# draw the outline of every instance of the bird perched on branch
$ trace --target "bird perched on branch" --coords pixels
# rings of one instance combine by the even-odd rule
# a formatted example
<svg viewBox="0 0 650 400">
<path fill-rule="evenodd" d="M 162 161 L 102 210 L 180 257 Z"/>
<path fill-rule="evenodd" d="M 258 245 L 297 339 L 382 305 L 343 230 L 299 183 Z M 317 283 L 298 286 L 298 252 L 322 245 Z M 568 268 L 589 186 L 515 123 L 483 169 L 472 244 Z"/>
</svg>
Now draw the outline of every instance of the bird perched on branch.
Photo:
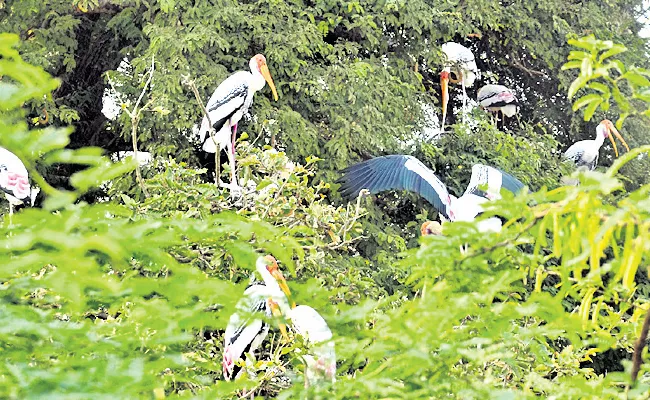
<svg viewBox="0 0 650 400">
<path fill-rule="evenodd" d="M 442 114 L 441 130 L 444 130 L 447 112 L 447 106 L 449 98 L 449 91 L 448 86 L 449 82 L 454 83 L 461 83 L 463 94 L 463 111 L 465 110 L 467 97 L 466 88 L 473 86 L 478 70 L 473 53 L 466 47 L 460 44 L 453 42 L 449 42 L 442 45 L 442 52 L 446 55 L 447 61 L 443 70 L 440 74 L 440 79 L 442 95 Z M 454 79 L 450 78 L 452 73 L 457 77 Z"/>
<path fill-rule="evenodd" d="M 568 148 L 564 154 L 565 159 L 572 162 L 578 167 L 585 167 L 590 170 L 594 170 L 598 163 L 599 151 L 604 142 L 605 138 L 609 138 L 613 146 L 616 157 L 618 157 L 618 151 L 616 143 L 611 134 L 617 137 L 629 152 L 629 147 L 621 135 L 610 120 L 602 120 L 596 129 L 596 138 L 592 140 L 584 140 L 576 142 Z"/>
<path fill-rule="evenodd" d="M 269 325 L 264 319 L 264 315 L 267 319 L 273 316 L 277 317 L 282 315 L 282 308 L 286 314 L 290 311 L 289 304 L 295 305 L 292 301 L 290 291 L 274 257 L 267 256 L 258 258 L 256 262 L 256 270 L 262 278 L 264 282 L 252 285 L 245 290 L 244 296 L 237 305 L 235 313 L 231 316 L 225 332 L 223 360 L 222 364 L 224 378 L 228 380 L 238 377 L 242 372 L 241 367 L 237 365 L 237 360 L 241 359 L 246 353 L 253 353 L 263 342 L 269 332 Z M 288 336 L 285 325 L 281 321 L 278 325 L 283 337 L 288 341 Z"/>
<path fill-rule="evenodd" d="M 501 112 L 504 117 L 501 121 L 505 121 L 505 116 L 512 117 L 517 114 L 519 107 L 519 103 L 513 91 L 505 86 L 489 84 L 480 88 L 477 94 L 477 101 L 481 107 L 495 113 Z"/>
<path fill-rule="evenodd" d="M 29 177 L 27 170 L 24 164 L 15 154 L 0 146 L 0 188 L 5 194 L 6 199 L 10 202 L 10 215 L 12 215 L 14 206 L 25 205 L 33 206 L 37 195 L 40 191 L 40 188 L 30 186 Z"/>
<path fill-rule="evenodd" d="M 373 194 L 388 190 L 407 190 L 418 194 L 423 197 L 438 210 L 439 214 L 443 220 L 472 222 L 483 210 L 483 203 L 501 198 L 501 189 L 505 189 L 515 194 L 522 190 L 524 186 L 518 179 L 498 169 L 478 163 L 472 167 L 472 173 L 469 184 L 462 196 L 458 198 L 450 194 L 441 180 L 417 158 L 406 155 L 390 155 L 375 158 L 350 166 L 343 170 L 343 176 L 336 181 L 341 184 L 339 191 L 344 197 L 353 198 L 357 196 L 360 190 L 367 189 Z M 478 230 L 483 231 L 501 230 L 501 222 L 498 218 L 494 217 L 478 223 Z M 487 185 L 486 189 L 482 189 L 483 185 Z"/>
<path fill-rule="evenodd" d="M 251 72 L 245 71 L 239 71 L 230 76 L 219 85 L 210 98 L 205 108 L 208 116 L 204 116 L 199 129 L 199 135 L 203 150 L 209 153 L 214 153 L 225 148 L 229 159 L 231 178 L 230 186 L 231 190 L 238 190 L 239 186 L 237 182 L 235 156 L 235 145 L 237 129 L 237 125 L 252 103 L 255 92 L 261 90 L 268 83 L 273 94 L 274 100 L 278 101 L 278 95 L 267 65 L 266 58 L 260 53 L 251 58 L 249 64 Z M 210 134 L 211 127 L 216 133 L 213 140 Z"/>
</svg>

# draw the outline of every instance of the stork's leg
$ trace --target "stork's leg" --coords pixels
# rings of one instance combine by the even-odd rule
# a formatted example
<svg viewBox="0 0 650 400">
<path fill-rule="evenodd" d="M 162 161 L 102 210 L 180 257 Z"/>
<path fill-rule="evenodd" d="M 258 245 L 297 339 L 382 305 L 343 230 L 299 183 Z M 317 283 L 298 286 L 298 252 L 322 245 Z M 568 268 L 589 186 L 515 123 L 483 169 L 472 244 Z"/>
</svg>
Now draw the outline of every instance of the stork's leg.
<svg viewBox="0 0 650 400">
<path fill-rule="evenodd" d="M 9 206 L 9 225 L 12 226 L 13 224 L 13 205 L 10 201 Z"/>
<path fill-rule="evenodd" d="M 466 110 L 466 101 L 467 97 L 466 93 L 466 89 L 465 85 L 464 80 L 461 73 L 461 83 L 463 95 L 463 99 L 462 114 L 463 115 L 462 119 L 463 123 L 466 123 L 466 114 L 465 116 Z"/>
</svg>

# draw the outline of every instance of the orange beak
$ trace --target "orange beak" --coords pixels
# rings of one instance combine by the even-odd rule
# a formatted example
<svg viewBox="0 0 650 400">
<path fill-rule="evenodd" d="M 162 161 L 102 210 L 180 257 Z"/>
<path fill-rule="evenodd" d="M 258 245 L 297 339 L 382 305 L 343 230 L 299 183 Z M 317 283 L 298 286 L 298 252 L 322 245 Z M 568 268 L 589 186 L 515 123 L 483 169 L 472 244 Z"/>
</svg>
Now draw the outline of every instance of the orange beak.
<svg viewBox="0 0 650 400">
<path fill-rule="evenodd" d="M 606 121 L 602 121 L 605 123 L 609 133 L 608 137 L 612 144 L 615 152 L 616 157 L 618 157 L 618 152 L 615 140 L 612 136 L 616 136 L 617 139 L 624 145 L 628 152 L 630 151 L 629 147 L 625 141 L 622 136 L 617 130 L 614 125 L 611 121 L 605 120 Z"/>
<path fill-rule="evenodd" d="M 440 80 L 442 95 L 442 114 L 443 114 L 442 118 L 441 129 L 444 130 L 444 126 L 446 119 L 448 99 L 449 99 L 448 87 L 449 81 L 449 72 L 443 71 L 440 75 Z"/>
<path fill-rule="evenodd" d="M 272 91 L 273 95 L 275 101 L 278 101 L 278 95 L 272 78 L 270 72 L 266 63 L 263 63 L 260 67 L 260 71 L 266 81 L 270 87 Z"/>
</svg>

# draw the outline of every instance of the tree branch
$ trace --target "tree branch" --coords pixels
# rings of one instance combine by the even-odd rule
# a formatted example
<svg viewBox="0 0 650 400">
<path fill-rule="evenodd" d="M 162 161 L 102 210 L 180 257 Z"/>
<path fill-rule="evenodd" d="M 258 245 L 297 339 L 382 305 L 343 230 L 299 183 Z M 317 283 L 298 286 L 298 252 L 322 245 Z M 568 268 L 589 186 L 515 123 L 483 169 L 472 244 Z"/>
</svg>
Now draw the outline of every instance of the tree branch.
<svg viewBox="0 0 650 400">
<path fill-rule="evenodd" d="M 196 86 L 193 79 L 192 80 L 188 74 L 182 78 L 184 78 L 184 83 L 189 86 L 193 93 L 202 111 L 203 116 L 207 119 L 209 126 L 209 131 L 210 137 L 214 144 L 216 148 L 215 155 L 215 184 L 219 187 L 220 173 L 220 152 L 221 150 L 219 145 L 216 141 L 214 134 L 214 129 L 212 125 L 212 122 L 206 109 Z"/>
<path fill-rule="evenodd" d="M 640 369 L 641 365 L 643 364 L 642 353 L 647 339 L 650 326 L 650 309 L 646 314 L 645 318 L 643 322 L 641 333 L 638 339 L 635 343 L 634 348 L 633 358 L 632 359 L 633 363 L 631 373 L 631 386 L 635 385 Z"/>
</svg>

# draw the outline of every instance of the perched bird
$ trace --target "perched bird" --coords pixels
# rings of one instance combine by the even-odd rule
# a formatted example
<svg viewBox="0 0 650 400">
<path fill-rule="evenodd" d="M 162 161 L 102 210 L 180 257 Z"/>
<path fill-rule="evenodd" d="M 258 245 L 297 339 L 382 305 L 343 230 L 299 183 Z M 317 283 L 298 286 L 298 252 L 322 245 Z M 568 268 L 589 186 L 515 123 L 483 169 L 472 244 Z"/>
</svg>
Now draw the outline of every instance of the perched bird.
<svg viewBox="0 0 650 400">
<path fill-rule="evenodd" d="M 10 215 L 13 215 L 13 207 L 19 205 L 29 205 L 33 206 L 37 195 L 41 189 L 37 187 L 30 187 L 28 172 L 22 161 L 14 154 L 5 148 L 0 147 L 0 188 L 5 194 L 6 199 L 10 202 Z"/>
<path fill-rule="evenodd" d="M 252 353 L 261 345 L 268 333 L 269 326 L 262 315 L 258 317 L 254 314 L 265 314 L 267 318 L 281 315 L 284 308 L 286 313 L 290 311 L 289 304 L 295 305 L 291 299 L 291 293 L 275 259 L 271 256 L 257 258 L 256 270 L 261 276 L 264 282 L 255 284 L 247 288 L 242 299 L 238 302 L 235 313 L 231 316 L 225 332 L 223 361 L 222 363 L 224 379 L 228 380 L 238 377 L 242 372 L 241 368 L 235 363 L 247 353 Z M 286 328 L 283 323 L 279 323 L 279 328 L 283 336 L 288 340 Z"/>
<path fill-rule="evenodd" d="M 448 42 L 442 45 L 442 52 L 446 55 L 447 61 L 444 69 L 440 74 L 440 79 L 442 95 L 442 115 L 441 130 L 444 130 L 447 112 L 447 106 L 449 98 L 448 87 L 449 82 L 454 83 L 460 82 L 463 90 L 463 110 L 465 110 L 466 104 L 466 87 L 473 86 L 478 70 L 473 53 L 466 47 L 454 42 Z M 453 81 L 450 76 L 452 72 L 457 78 Z"/>
<path fill-rule="evenodd" d="M 199 131 L 200 140 L 204 151 L 214 153 L 225 148 L 228 156 L 231 172 L 231 189 L 238 189 L 235 166 L 235 142 L 238 122 L 250 107 L 255 93 L 264 88 L 267 81 L 272 91 L 274 100 L 278 100 L 277 92 L 272 78 L 269 71 L 265 57 L 258 53 L 249 62 L 251 72 L 245 71 L 239 71 L 230 76 L 219 85 L 210 98 L 205 108 L 209 117 L 204 116 Z M 210 134 L 210 122 L 216 133 L 213 141 Z"/>
<path fill-rule="evenodd" d="M 628 151 L 630 150 L 626 142 L 610 120 L 602 120 L 596 129 L 596 138 L 592 140 L 584 140 L 576 142 L 567 149 L 563 157 L 572 162 L 578 167 L 585 167 L 590 170 L 594 170 L 598 164 L 599 151 L 606 137 L 611 141 L 617 158 L 618 152 L 616 143 L 613 138 L 612 134 L 619 139 Z"/>
<path fill-rule="evenodd" d="M 406 155 L 390 155 L 375 158 L 353 165 L 343 170 L 343 176 L 336 182 L 341 184 L 339 191 L 344 197 L 353 198 L 364 188 L 374 194 L 388 190 L 407 190 L 418 194 L 423 197 L 438 210 L 441 219 L 453 221 L 473 221 L 483 210 L 482 204 L 488 201 L 501 199 L 501 189 L 505 189 L 515 194 L 522 190 L 524 186 L 521 182 L 512 176 L 498 169 L 478 163 L 472 167 L 472 173 L 469 184 L 462 196 L 458 198 L 450 194 L 441 180 L 428 168 L 420 161 L 414 157 Z M 498 230 L 501 226 L 501 222 L 498 218 L 494 217 L 479 223 L 478 227 L 480 231 Z"/>
<path fill-rule="evenodd" d="M 292 328 L 305 339 L 310 346 L 309 353 L 302 356 L 306 366 L 305 373 L 305 387 L 312 385 L 317 382 L 323 380 L 327 380 L 333 383 L 336 379 L 336 356 L 334 343 L 331 341 L 332 337 L 332 333 L 326 322 L 318 312 L 311 307 L 304 305 L 299 305 L 289 311 L 286 317 L 291 321 Z"/>
<path fill-rule="evenodd" d="M 497 85 L 489 84 L 480 88 L 477 94 L 477 100 L 480 106 L 489 111 L 497 113 L 500 112 L 505 116 L 512 117 L 518 112 L 519 104 L 518 100 L 512 90 L 502 85 Z"/>
</svg>

